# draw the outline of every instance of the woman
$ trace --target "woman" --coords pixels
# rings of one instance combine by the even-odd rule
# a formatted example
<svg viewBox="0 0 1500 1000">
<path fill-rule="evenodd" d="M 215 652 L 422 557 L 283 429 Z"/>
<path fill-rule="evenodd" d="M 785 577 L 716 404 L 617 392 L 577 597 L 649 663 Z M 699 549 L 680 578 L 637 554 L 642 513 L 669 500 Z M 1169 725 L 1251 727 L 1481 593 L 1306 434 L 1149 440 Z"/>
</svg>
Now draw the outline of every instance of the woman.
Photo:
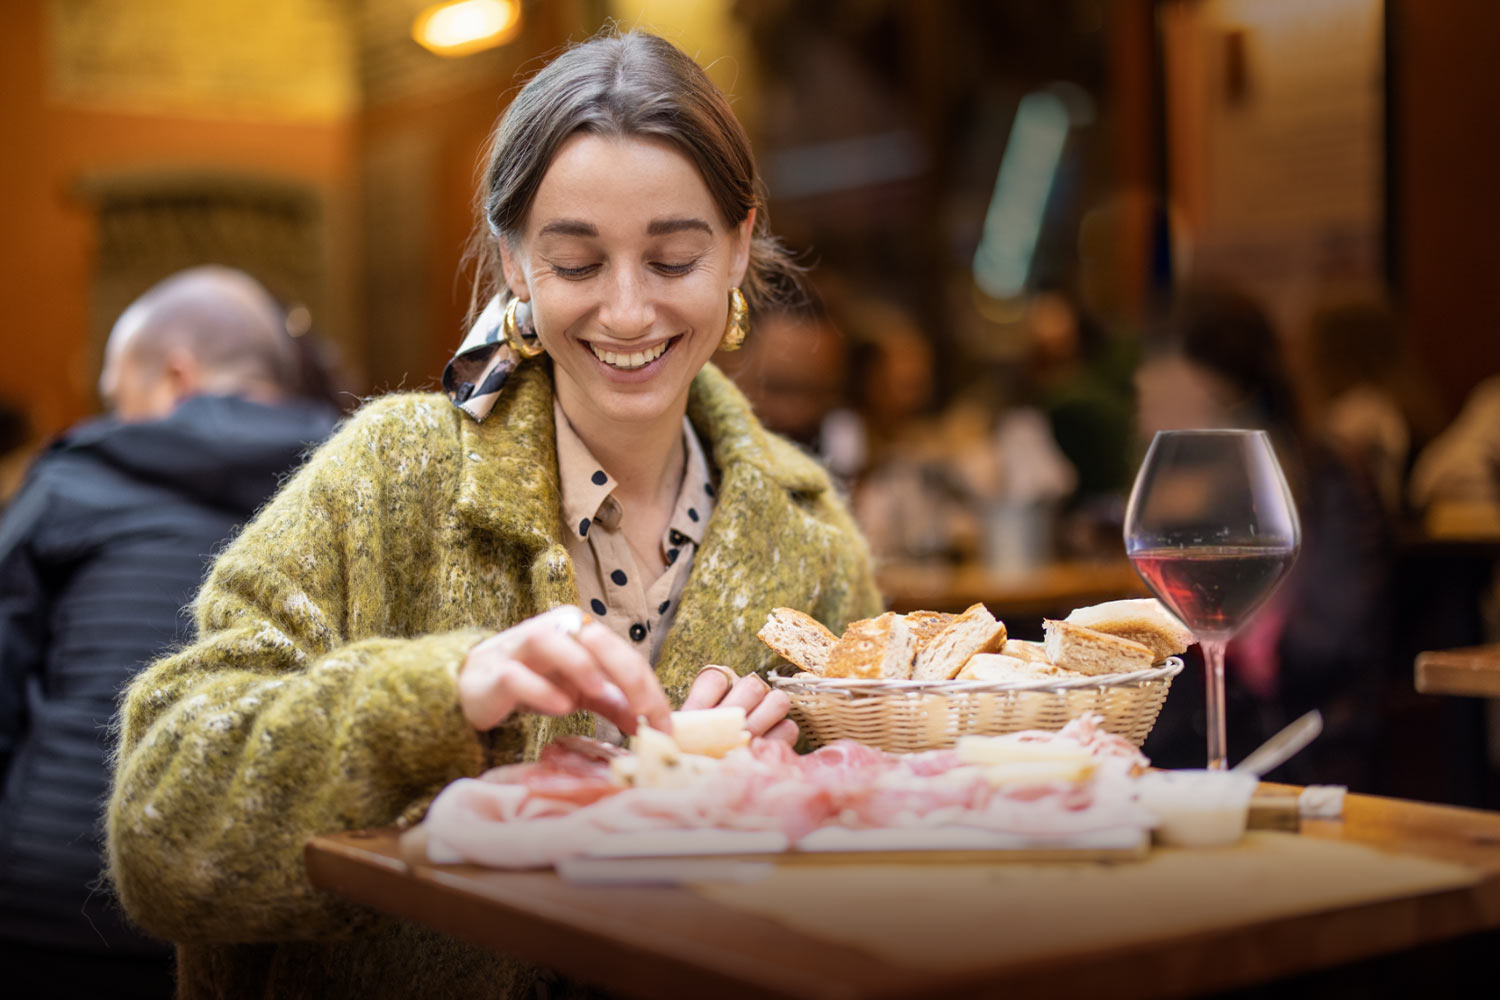
<svg viewBox="0 0 1500 1000">
<path fill-rule="evenodd" d="M 744 400 L 706 360 L 722 341 L 743 334 L 735 289 L 756 306 L 785 286 L 792 271 L 766 235 L 749 144 L 722 96 L 688 57 L 656 37 L 601 37 L 565 52 L 525 85 L 496 129 L 482 205 L 496 272 L 506 349 L 483 319 L 449 379 L 462 410 L 439 395 L 387 395 L 359 411 L 218 560 L 196 603 L 200 641 L 149 669 L 127 694 L 108 826 L 112 873 L 128 911 L 146 930 L 178 942 L 182 995 L 530 995 L 534 971 L 485 951 L 330 898 L 307 885 L 300 852 L 311 834 L 412 820 L 448 782 L 533 753 L 558 734 L 592 731 L 593 710 L 628 733 L 639 715 L 665 727 L 671 705 L 744 704 L 756 733 L 793 739 L 783 700 L 750 675 L 730 687 L 713 662 L 748 674 L 773 663 L 754 633 L 774 606 L 802 607 L 833 627 L 880 610 L 867 551 L 818 467 L 756 424 Z M 542 612 L 583 601 L 597 620 L 567 634 Z"/>
</svg>

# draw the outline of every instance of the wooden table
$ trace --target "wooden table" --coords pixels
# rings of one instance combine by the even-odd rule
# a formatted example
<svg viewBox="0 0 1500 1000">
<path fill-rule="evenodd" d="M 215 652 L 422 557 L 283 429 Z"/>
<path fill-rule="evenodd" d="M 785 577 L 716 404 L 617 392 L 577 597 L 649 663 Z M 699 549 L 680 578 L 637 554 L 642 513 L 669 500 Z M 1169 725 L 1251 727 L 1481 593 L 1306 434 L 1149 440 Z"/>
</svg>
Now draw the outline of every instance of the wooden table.
<svg viewBox="0 0 1500 1000">
<path fill-rule="evenodd" d="M 1418 655 L 1415 662 L 1415 686 L 1417 691 L 1424 694 L 1453 695 L 1500 698 L 1500 644 L 1424 652 Z"/>
<path fill-rule="evenodd" d="M 571 885 L 549 872 L 499 872 L 465 866 L 407 867 L 400 859 L 392 831 L 357 832 L 314 838 L 306 849 L 307 870 L 312 883 L 337 894 L 480 944 L 510 952 L 628 995 L 648 997 L 894 998 L 936 996 L 1183 996 L 1255 984 L 1500 927 L 1500 814 L 1351 794 L 1341 821 L 1303 821 L 1302 835 L 1366 844 L 1383 850 L 1460 864 L 1474 873 L 1475 884 L 1289 918 L 1249 920 L 1238 926 L 1187 933 L 1119 948 L 1000 963 L 951 975 L 905 965 L 890 955 L 824 941 L 770 919 L 714 903 L 686 888 L 604 887 Z"/>
<path fill-rule="evenodd" d="M 1151 596 L 1129 562 L 1121 559 L 1107 562 L 1055 562 L 1020 574 L 998 574 L 978 565 L 950 566 L 888 565 L 878 571 L 878 581 L 890 610 L 906 613 L 915 610 L 960 612 L 975 603 L 983 603 L 999 619 L 1064 615 L 1073 609 L 1111 600 Z"/>
</svg>

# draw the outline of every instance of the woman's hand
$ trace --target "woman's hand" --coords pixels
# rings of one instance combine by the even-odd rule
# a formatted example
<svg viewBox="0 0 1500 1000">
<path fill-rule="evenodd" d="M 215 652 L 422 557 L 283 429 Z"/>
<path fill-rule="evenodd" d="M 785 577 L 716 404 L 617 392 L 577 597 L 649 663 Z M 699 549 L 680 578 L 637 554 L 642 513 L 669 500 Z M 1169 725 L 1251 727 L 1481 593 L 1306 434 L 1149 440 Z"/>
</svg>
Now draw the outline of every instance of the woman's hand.
<svg viewBox="0 0 1500 1000">
<path fill-rule="evenodd" d="M 795 743 L 799 732 L 797 724 L 787 717 L 791 699 L 783 692 L 774 690 L 759 676 L 752 673 L 737 678 L 729 668 L 711 664 L 700 670 L 682 705 L 684 711 L 722 707 L 740 706 L 746 710 L 746 725 L 753 736 L 785 741 L 789 744 Z"/>
<path fill-rule="evenodd" d="M 469 652 L 458 674 L 459 702 L 467 722 L 477 730 L 491 730 L 519 710 L 557 716 L 588 709 L 608 719 L 626 733 L 635 733 L 637 716 L 644 716 L 652 726 L 670 732 L 670 705 L 648 661 L 628 643 L 597 621 L 581 625 L 583 614 L 577 607 L 563 606 L 534 617 L 479 643 Z"/>
</svg>

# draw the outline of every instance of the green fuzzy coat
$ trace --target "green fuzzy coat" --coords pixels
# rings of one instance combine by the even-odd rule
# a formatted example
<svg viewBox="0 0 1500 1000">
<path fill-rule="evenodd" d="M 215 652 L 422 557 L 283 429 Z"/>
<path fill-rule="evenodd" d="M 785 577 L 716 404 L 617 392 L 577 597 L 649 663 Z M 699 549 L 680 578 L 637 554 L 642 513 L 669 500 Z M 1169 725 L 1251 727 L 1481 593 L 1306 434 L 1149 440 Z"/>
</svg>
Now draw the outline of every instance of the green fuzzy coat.
<svg viewBox="0 0 1500 1000">
<path fill-rule="evenodd" d="M 414 816 L 450 781 L 532 754 L 561 731 L 590 731 L 590 717 L 523 717 L 481 736 L 466 725 L 457 703 L 456 671 L 476 641 L 546 609 L 578 600 L 573 568 L 564 549 L 549 368 L 537 362 L 521 367 L 488 421 L 476 423 L 438 394 L 392 394 L 362 408 L 218 559 L 195 604 L 200 641 L 144 671 L 126 695 L 108 826 L 110 872 L 129 915 L 147 931 L 178 943 L 182 996 L 463 996 L 530 994 L 534 969 L 316 891 L 304 878 L 302 846 L 315 833 L 383 826 Z M 711 661 L 763 672 L 777 660 L 754 635 L 774 606 L 803 608 L 833 628 L 880 611 L 868 551 L 819 466 L 759 426 L 741 394 L 710 366 L 692 385 L 689 413 L 721 477 L 718 501 L 656 669 L 670 697 L 679 703 L 700 665 Z"/>
</svg>

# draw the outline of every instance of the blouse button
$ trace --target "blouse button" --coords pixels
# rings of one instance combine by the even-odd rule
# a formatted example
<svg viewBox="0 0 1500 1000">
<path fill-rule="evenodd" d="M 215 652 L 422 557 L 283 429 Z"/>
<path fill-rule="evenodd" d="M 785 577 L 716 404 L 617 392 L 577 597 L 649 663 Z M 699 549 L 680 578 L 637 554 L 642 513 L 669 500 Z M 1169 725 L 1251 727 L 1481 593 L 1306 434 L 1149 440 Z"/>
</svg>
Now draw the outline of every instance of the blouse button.
<svg viewBox="0 0 1500 1000">
<path fill-rule="evenodd" d="M 643 624 L 636 622 L 630 627 L 629 634 L 632 640 L 636 642 L 641 642 L 646 638 L 647 630 Z"/>
</svg>

